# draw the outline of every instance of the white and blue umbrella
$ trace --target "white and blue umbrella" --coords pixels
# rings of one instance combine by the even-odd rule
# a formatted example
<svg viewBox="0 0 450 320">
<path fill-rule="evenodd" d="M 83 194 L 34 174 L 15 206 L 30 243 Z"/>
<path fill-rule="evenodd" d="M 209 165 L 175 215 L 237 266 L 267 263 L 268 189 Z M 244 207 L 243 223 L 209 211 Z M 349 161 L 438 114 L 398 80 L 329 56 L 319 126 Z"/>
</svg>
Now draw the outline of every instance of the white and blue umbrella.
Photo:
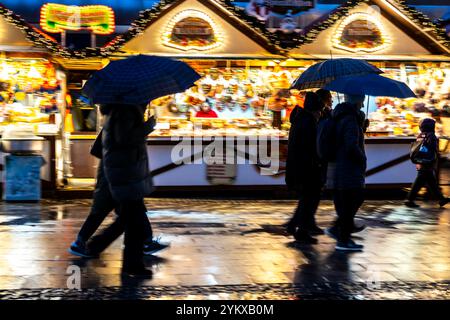
<svg viewBox="0 0 450 320">
<path fill-rule="evenodd" d="M 377 74 L 383 73 L 383 71 L 363 60 L 348 58 L 342 58 L 338 59 L 332 59 L 317 63 L 311 66 L 302 73 L 292 84 L 291 89 L 304 90 L 314 88 L 323 88 L 326 84 L 340 77 L 354 75 Z"/>
<path fill-rule="evenodd" d="M 194 82 L 201 78 L 199 74 L 184 62 L 164 57 L 144 55 L 138 55 L 126 59 L 114 61 L 110 63 L 104 68 L 94 73 L 83 87 L 82 92 L 89 99 L 92 104 L 114 104 L 118 103 L 131 104 L 140 104 L 147 103 L 159 97 L 184 91 L 194 85 Z"/>
<path fill-rule="evenodd" d="M 379 96 L 403 98 L 411 98 L 416 96 L 412 90 L 405 83 L 375 74 L 368 74 L 366 75 L 341 77 L 327 84 L 324 88 L 325 89 L 345 94 L 360 95 Z"/>
</svg>

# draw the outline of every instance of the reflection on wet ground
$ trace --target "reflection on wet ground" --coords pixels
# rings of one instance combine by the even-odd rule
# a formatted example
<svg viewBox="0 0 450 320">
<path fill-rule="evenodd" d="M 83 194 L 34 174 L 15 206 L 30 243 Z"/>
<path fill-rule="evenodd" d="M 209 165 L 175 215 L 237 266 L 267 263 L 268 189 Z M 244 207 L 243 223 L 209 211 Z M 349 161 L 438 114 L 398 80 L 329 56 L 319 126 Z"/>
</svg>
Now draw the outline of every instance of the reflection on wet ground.
<svg viewBox="0 0 450 320">
<path fill-rule="evenodd" d="M 295 201 L 277 200 L 202 200 L 180 199 L 147 199 L 149 215 L 156 233 L 162 235 L 163 240 L 171 242 L 171 247 L 157 256 L 147 257 L 145 263 L 155 271 L 152 279 L 134 279 L 121 277 L 121 239 L 114 243 L 98 260 L 84 260 L 70 255 L 66 251 L 89 210 L 90 200 L 44 201 L 40 204 L 0 204 L 0 299 L 58 299 L 62 298 L 81 299 L 269 299 L 312 299 L 323 298 L 346 299 L 450 298 L 450 209 L 440 209 L 430 202 L 419 209 L 409 209 L 402 206 L 400 201 L 368 201 L 361 211 L 358 220 L 369 227 L 357 236 L 367 249 L 361 253 L 346 254 L 335 252 L 334 241 L 326 236 L 319 236 L 319 244 L 311 246 L 300 246 L 286 235 L 282 226 L 286 222 L 295 206 Z M 334 210 L 331 201 L 323 201 L 318 214 L 319 224 L 324 228 L 334 221 Z M 68 268 L 72 266 L 79 266 L 81 271 L 81 290 L 68 289 Z"/>
</svg>

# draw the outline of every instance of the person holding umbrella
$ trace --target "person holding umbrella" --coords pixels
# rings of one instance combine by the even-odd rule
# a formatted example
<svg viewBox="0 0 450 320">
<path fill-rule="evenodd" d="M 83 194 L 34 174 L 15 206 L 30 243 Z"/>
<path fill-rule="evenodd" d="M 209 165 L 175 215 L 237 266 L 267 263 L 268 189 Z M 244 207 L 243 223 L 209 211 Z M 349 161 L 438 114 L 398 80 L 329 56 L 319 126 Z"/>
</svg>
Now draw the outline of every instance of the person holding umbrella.
<svg viewBox="0 0 450 320">
<path fill-rule="evenodd" d="M 360 110 L 364 105 L 365 95 L 378 96 L 389 96 L 402 98 L 415 97 L 414 93 L 405 83 L 387 78 L 374 73 L 361 75 L 343 76 L 330 82 L 323 88 L 345 94 L 345 102 L 335 107 L 332 117 L 334 123 L 335 141 L 335 150 L 334 161 L 329 163 L 329 175 L 331 179 L 331 186 L 334 191 L 334 203 L 338 217 L 336 226 L 326 230 L 326 233 L 337 240 L 336 249 L 344 251 L 361 251 L 363 246 L 355 243 L 351 238 L 351 232 L 355 231 L 354 218 L 364 200 L 365 173 L 367 165 L 367 160 L 364 147 L 364 134 L 368 125 L 364 112 Z"/>
<path fill-rule="evenodd" d="M 144 201 L 144 197 L 150 194 L 153 189 L 151 176 L 149 171 L 146 141 L 147 134 L 152 131 L 155 124 L 154 117 L 144 122 L 144 113 L 146 105 L 104 105 L 101 110 L 105 118 L 102 136 L 103 169 L 113 198 L 118 204 L 119 210 L 119 217 L 115 224 L 110 225 L 104 232 L 93 239 L 88 245 L 89 251 L 95 253 L 101 252 L 112 240 L 110 236 L 118 223 L 120 229 L 125 231 L 123 263 L 123 272 L 132 275 L 151 275 L 151 271 L 146 269 L 142 260 L 145 240 L 145 229 L 147 218 L 146 214 L 147 210 Z M 121 234 L 116 232 L 116 236 Z"/>
<path fill-rule="evenodd" d="M 78 233 L 76 240 L 72 243 L 68 251 L 72 254 L 78 256 L 85 258 L 95 258 L 124 232 L 123 227 L 123 222 L 121 221 L 120 208 L 119 204 L 114 200 L 104 173 L 102 155 L 102 130 L 97 137 L 91 149 L 91 154 L 100 160 L 97 171 L 96 184 L 93 197 L 93 201 L 90 212 Z M 150 255 L 167 248 L 169 245 L 161 242 L 159 239 L 153 239 L 153 234 L 151 226 L 147 218 L 144 221 L 145 240 L 144 247 L 144 255 Z M 116 219 L 110 227 L 101 234 L 96 236 L 91 240 L 91 238 L 111 211 L 115 210 L 117 215 Z M 87 244 L 89 240 L 94 243 L 100 241 L 103 246 L 97 247 L 95 251 L 87 249 Z M 153 129 L 155 120 L 151 116 L 145 125 L 149 134 Z"/>
<path fill-rule="evenodd" d="M 345 102 L 337 105 L 333 111 L 332 117 L 335 123 L 336 147 L 336 151 L 334 161 L 329 163 L 328 168 L 328 173 L 331 184 L 330 186 L 333 191 L 333 199 L 338 218 L 334 227 L 327 229 L 326 233 L 337 240 L 336 249 L 342 251 L 359 251 L 363 249 L 363 246 L 355 243 L 351 238 L 351 234 L 354 228 L 354 218 L 364 200 L 365 173 L 367 165 L 367 160 L 364 145 L 364 123 L 365 118 L 364 113 L 360 110 L 363 106 L 365 96 L 361 95 L 345 95 Z"/>
<path fill-rule="evenodd" d="M 318 242 L 312 236 L 324 233 L 316 224 L 315 215 L 320 201 L 322 185 L 320 163 L 317 155 L 316 144 L 317 124 L 320 118 L 324 105 L 317 94 L 313 92 L 306 93 L 303 109 L 297 106 L 291 114 L 291 127 L 289 135 L 287 160 L 286 167 L 286 183 L 288 188 L 297 192 L 299 199 L 298 205 L 291 220 L 287 223 L 287 232 L 294 235 L 295 239 L 299 242 L 313 244 Z"/>
<path fill-rule="evenodd" d="M 95 256 L 103 250 L 122 233 L 125 232 L 123 262 L 123 273 L 135 276 L 151 276 L 151 270 L 147 270 L 143 262 L 144 239 L 151 229 L 147 219 L 144 198 L 152 192 L 153 188 L 149 167 L 146 143 L 146 137 L 153 129 L 156 120 L 152 117 L 144 122 L 144 115 L 146 107 L 151 100 L 166 95 L 184 91 L 193 85 L 200 77 L 193 69 L 183 62 L 161 57 L 140 55 L 126 59 L 112 62 L 105 68 L 93 74 L 83 88 L 83 92 L 90 100 L 92 104 L 100 104 L 102 113 L 105 117 L 101 138 L 102 159 L 101 163 L 105 180 L 116 207 L 119 218 L 99 235 L 93 238 L 87 245 L 88 254 Z"/>
</svg>

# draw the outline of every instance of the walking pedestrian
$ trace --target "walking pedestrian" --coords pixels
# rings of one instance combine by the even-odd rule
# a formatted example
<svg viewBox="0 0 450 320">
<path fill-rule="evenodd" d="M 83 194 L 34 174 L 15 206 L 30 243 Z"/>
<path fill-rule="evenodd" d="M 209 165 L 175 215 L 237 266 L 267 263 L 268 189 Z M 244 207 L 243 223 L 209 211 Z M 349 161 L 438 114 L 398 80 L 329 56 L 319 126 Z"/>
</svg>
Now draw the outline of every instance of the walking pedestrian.
<svg viewBox="0 0 450 320">
<path fill-rule="evenodd" d="M 436 174 L 439 157 L 439 140 L 435 134 L 435 120 L 428 118 L 421 120 L 420 127 L 421 132 L 418 136 L 411 152 L 411 160 L 416 164 L 417 172 L 417 176 L 407 197 L 405 205 L 412 208 L 421 207 L 414 202 L 418 193 L 422 187 L 426 187 L 429 193 L 439 200 L 439 204 L 442 208 L 449 202 L 449 198 L 445 197 L 441 192 Z"/>
<path fill-rule="evenodd" d="M 364 144 L 364 138 L 365 114 L 360 110 L 363 106 L 364 96 L 354 95 L 345 95 L 345 102 L 337 105 L 333 111 L 332 116 L 335 124 L 336 146 L 335 160 L 328 164 L 328 173 L 330 182 L 330 186 L 333 191 L 333 199 L 338 218 L 337 217 L 336 226 L 326 230 L 326 233 L 337 240 L 336 249 L 344 251 L 359 251 L 363 249 L 363 246 L 355 243 L 351 238 L 351 234 L 354 229 L 354 218 L 364 200 L 365 174 L 367 163 Z"/>
<path fill-rule="evenodd" d="M 332 114 L 333 110 L 332 107 L 333 103 L 333 99 L 332 95 L 330 91 L 325 89 L 320 89 L 316 91 L 324 105 L 324 108 L 322 112 L 322 115 L 319 121 L 319 127 L 325 124 L 323 123 L 332 118 Z M 320 159 L 321 163 L 322 179 L 324 185 L 326 184 L 327 178 L 328 161 L 324 159 Z M 352 233 L 357 233 L 362 231 L 367 227 L 363 225 L 354 225 L 353 230 L 352 228 Z M 337 219 L 331 228 L 328 229 L 327 232 L 337 234 L 338 230 L 337 223 Z M 368 118 L 364 122 L 364 131 L 365 133 L 369 125 Z M 361 117 L 365 117 L 364 113 L 360 110 Z"/>
<path fill-rule="evenodd" d="M 317 125 L 324 105 L 317 94 L 312 92 L 308 92 L 305 97 L 304 108 L 296 107 L 291 114 L 291 127 L 289 135 L 288 148 L 288 153 L 286 167 L 286 183 L 289 189 L 293 190 L 297 193 L 299 200 L 298 205 L 291 220 L 287 223 L 287 232 L 294 235 L 295 240 L 306 243 L 317 243 L 317 239 L 313 238 L 313 235 L 323 234 L 323 230 L 316 225 L 315 215 L 320 201 L 322 184 L 320 165 L 316 147 Z"/>
<path fill-rule="evenodd" d="M 97 175 L 95 189 L 93 195 L 93 201 L 90 212 L 78 233 L 76 240 L 70 245 L 69 252 L 74 255 L 86 258 L 95 258 L 111 243 L 119 237 L 123 232 L 123 224 L 119 215 L 120 206 L 112 197 L 108 182 L 105 178 L 102 157 L 102 132 L 99 133 L 91 149 L 91 154 L 101 160 L 97 169 Z M 110 229 L 109 236 L 110 241 L 104 241 L 104 248 L 93 252 L 88 250 L 86 245 L 108 215 L 114 209 L 117 216 Z M 145 242 L 144 247 L 144 255 L 148 255 L 153 254 L 168 247 L 169 245 L 162 243 L 158 240 L 153 239 L 152 228 L 147 218 L 144 221 Z"/>
<path fill-rule="evenodd" d="M 152 130 L 155 124 L 153 116 L 144 123 L 144 113 L 147 106 L 129 105 L 104 105 L 101 110 L 105 118 L 105 122 L 102 134 L 102 165 L 104 176 L 110 190 L 112 198 L 118 207 L 118 219 L 101 233 L 92 239 L 87 245 L 89 251 L 93 254 L 100 252 L 110 244 L 114 238 L 124 232 L 123 273 L 133 275 L 150 276 L 152 271 L 146 269 L 143 262 L 143 256 L 146 220 L 148 221 L 144 199 L 153 189 L 152 181 L 149 170 L 146 143 L 146 137 Z"/>
</svg>

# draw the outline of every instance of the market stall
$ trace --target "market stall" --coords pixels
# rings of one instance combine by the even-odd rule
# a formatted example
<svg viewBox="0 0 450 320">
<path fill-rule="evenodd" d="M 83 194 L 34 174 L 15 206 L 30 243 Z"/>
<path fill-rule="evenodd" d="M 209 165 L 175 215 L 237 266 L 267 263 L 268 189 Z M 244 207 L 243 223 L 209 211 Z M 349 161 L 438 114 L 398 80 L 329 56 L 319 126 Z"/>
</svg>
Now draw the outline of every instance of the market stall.
<svg viewBox="0 0 450 320">
<path fill-rule="evenodd" d="M 184 140 L 192 137 L 191 141 L 206 147 L 209 143 L 204 138 L 210 136 L 232 140 L 238 137 L 244 140 L 243 144 L 248 146 L 250 139 L 269 138 L 286 139 L 288 124 L 285 120 L 289 112 L 301 99 L 300 95 L 289 93 L 288 88 L 302 68 L 306 68 L 311 62 L 287 62 L 277 46 L 270 41 L 268 33 L 258 32 L 246 21 L 219 3 L 208 1 L 186 0 L 160 10 L 157 15 L 144 16 L 136 25 L 146 25 L 138 36 L 121 45 L 122 56 L 142 53 L 175 57 L 184 60 L 204 77 L 196 85 L 183 93 L 165 97 L 152 101 L 150 107 L 156 115 L 158 120 L 157 130 L 149 137 L 150 166 L 154 173 L 156 184 L 160 186 L 172 186 L 171 176 L 180 174 L 180 170 L 198 170 L 197 178 L 201 180 L 212 174 L 223 174 L 227 177 L 209 180 L 213 183 L 228 184 L 232 183 L 257 185 L 262 184 L 272 185 L 274 179 L 281 181 L 280 177 L 261 177 L 257 168 L 249 170 L 241 165 L 225 165 L 212 168 L 204 163 L 172 168 L 171 154 L 176 144 L 174 139 Z M 76 156 L 81 149 L 87 151 L 95 136 L 92 131 L 90 134 L 75 132 L 71 135 L 73 177 L 72 182 L 82 184 L 88 181 L 79 178 L 95 177 L 95 166 Z M 180 180 L 178 185 L 208 185 L 209 182 L 199 182 L 191 178 L 184 181 Z M 245 157 L 258 157 L 258 150 L 254 150 Z M 274 124 L 273 113 L 278 113 L 278 121 Z M 245 178 L 254 171 L 256 175 L 252 178 Z M 228 175 L 233 175 L 233 179 L 228 179 Z M 134 34 L 136 30 L 128 32 Z M 253 164 L 246 164 L 254 168 Z"/>
<path fill-rule="evenodd" d="M 58 170 L 61 171 L 62 160 L 61 153 L 61 140 L 59 136 L 62 122 L 61 112 L 63 108 L 65 97 L 65 75 L 52 61 L 46 50 L 36 47 L 34 43 L 27 39 L 24 33 L 11 23 L 0 16 L 0 29 L 2 33 L 0 40 L 0 136 L 4 131 L 27 132 L 32 133 L 43 138 L 43 149 L 42 153 L 44 164 L 41 169 L 41 177 L 43 189 L 57 189 Z M 1 164 L 3 169 L 5 153 L 1 153 Z M 14 21 L 18 23 L 22 21 Z"/>
<path fill-rule="evenodd" d="M 420 13 L 405 5 L 390 1 L 374 0 L 372 1 L 354 1 L 338 8 L 309 28 L 304 45 L 290 50 L 290 57 L 306 59 L 357 58 L 366 60 L 384 71 L 383 75 L 407 83 L 415 92 L 418 98 L 408 99 L 398 99 L 379 97 L 368 97 L 365 110 L 370 121 L 366 149 L 368 160 L 367 183 L 372 184 L 406 185 L 414 180 L 415 170 L 408 157 L 410 143 L 419 132 L 419 123 L 421 119 L 431 117 L 437 119 L 437 131 L 441 138 L 441 148 L 443 154 L 448 153 L 448 129 L 450 81 L 450 49 L 441 31 Z"/>
<path fill-rule="evenodd" d="M 289 112 L 296 105 L 302 105 L 302 93 L 288 89 L 291 82 L 312 63 L 333 57 L 353 57 L 367 60 L 384 70 L 387 76 L 404 81 L 418 93 L 418 99 L 402 100 L 370 97 L 367 102 L 371 124 L 366 142 L 368 161 L 367 182 L 369 186 L 399 187 L 409 185 L 415 178 L 415 168 L 409 161 L 409 150 L 421 118 L 433 116 L 438 120 L 441 136 L 445 138 L 445 120 L 448 115 L 449 71 L 449 47 L 435 34 L 410 18 L 403 5 L 398 4 L 393 8 L 388 0 L 354 1 L 339 8 L 306 30 L 303 36 L 292 36 L 290 51 L 281 45 L 275 33 L 271 32 L 225 1 L 186 0 L 167 2 L 142 13 L 128 32 L 113 40 L 104 51 L 116 52 L 109 59 L 117 59 L 136 54 L 162 55 L 184 60 L 203 76 L 195 86 L 185 92 L 152 101 L 150 105 L 158 120 L 157 128 L 148 139 L 150 165 L 157 187 L 175 187 L 196 186 L 210 188 L 215 185 L 248 188 L 284 186 L 284 161 L 286 153 Z M 79 147 L 73 147 L 73 155 L 86 153 L 96 134 L 75 133 L 69 138 Z M 74 170 L 84 168 L 77 178 L 95 178 L 95 163 L 88 163 L 83 156 L 79 160 L 71 159 Z M 378 15 L 373 14 L 371 5 L 378 5 Z M 335 97 L 335 104 L 341 98 Z"/>
</svg>

